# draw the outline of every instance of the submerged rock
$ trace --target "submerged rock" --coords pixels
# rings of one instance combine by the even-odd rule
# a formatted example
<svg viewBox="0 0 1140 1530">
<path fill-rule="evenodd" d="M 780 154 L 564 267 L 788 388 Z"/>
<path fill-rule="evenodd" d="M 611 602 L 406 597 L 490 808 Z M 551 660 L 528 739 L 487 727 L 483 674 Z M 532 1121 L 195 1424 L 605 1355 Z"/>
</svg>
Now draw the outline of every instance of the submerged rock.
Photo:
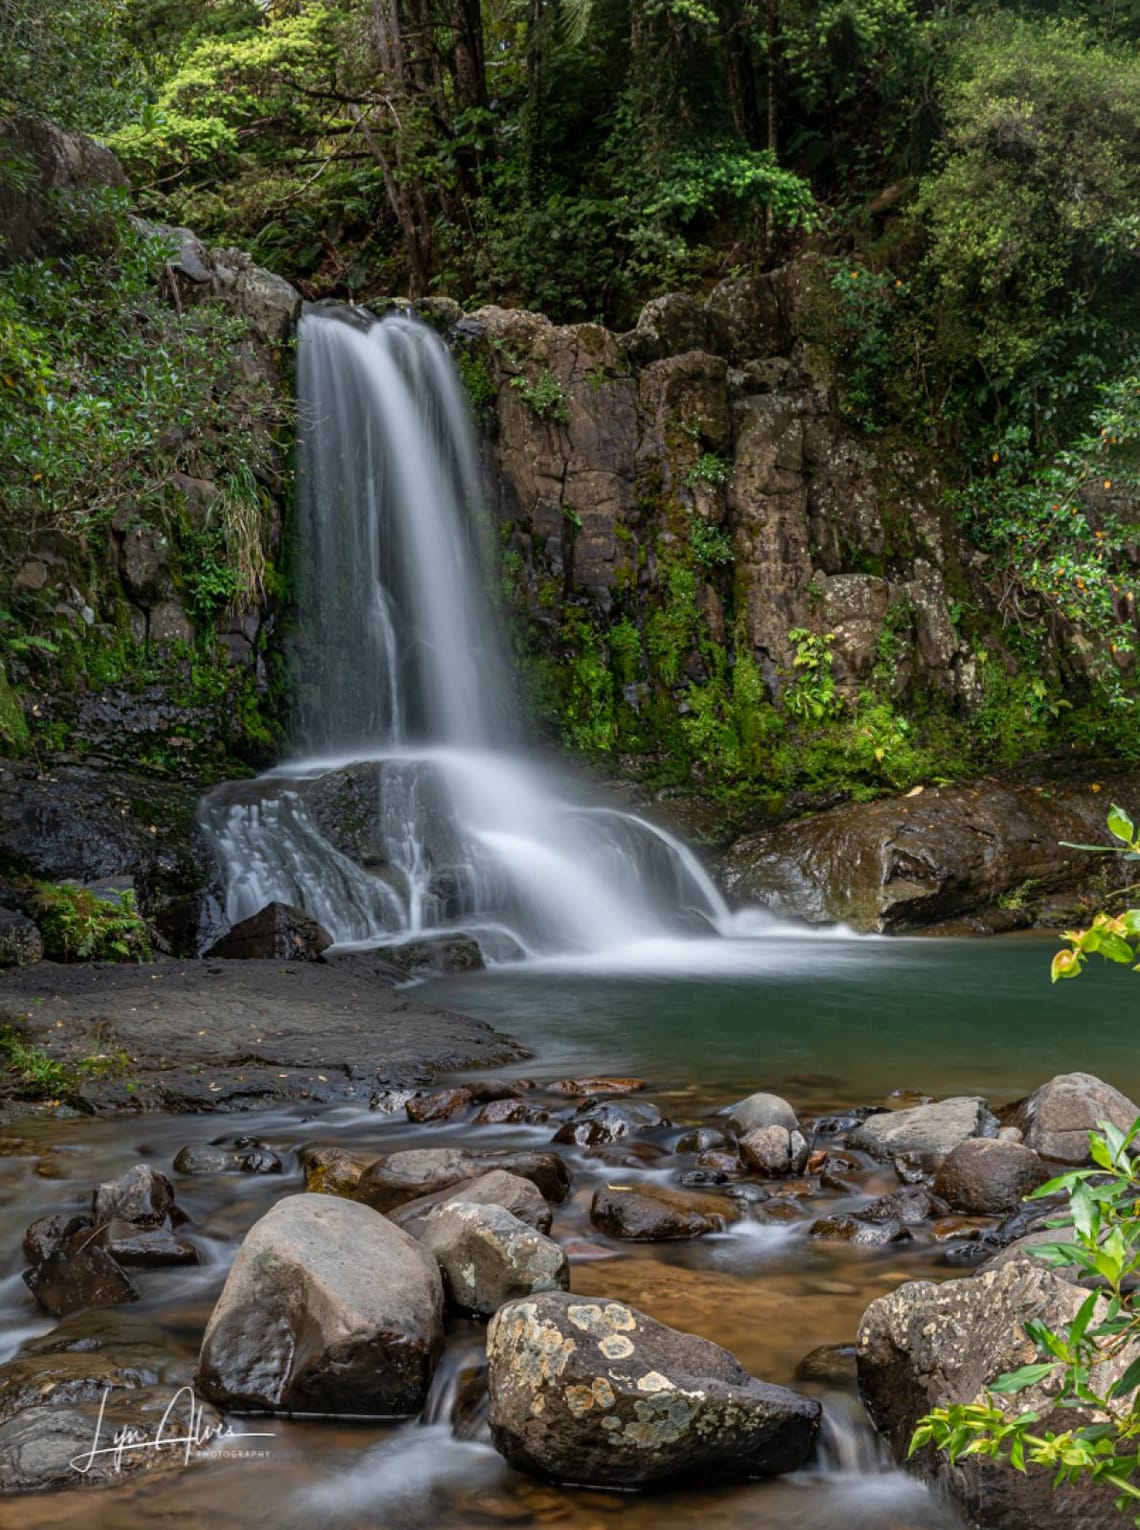
<svg viewBox="0 0 1140 1530">
<path fill-rule="evenodd" d="M 1119 1091 L 1093 1075 L 1082 1073 L 1071 1073 L 1054 1077 L 1027 1097 L 1002 1111 L 1003 1124 L 1021 1129 L 1025 1145 L 1047 1159 L 1072 1165 L 1089 1164 L 1089 1132 L 1096 1129 L 1099 1121 L 1106 1120 L 1126 1133 L 1140 1114 L 1140 1107 Z"/>
<path fill-rule="evenodd" d="M 951 1097 L 935 1103 L 871 1116 L 849 1135 L 848 1144 L 884 1161 L 902 1153 L 948 1154 L 961 1142 L 972 1137 L 996 1137 L 999 1128 L 997 1120 L 982 1097 Z"/>
<path fill-rule="evenodd" d="M 471 936 L 438 935 L 384 948 L 383 957 L 402 974 L 410 976 L 461 973 L 485 970 L 485 962 L 478 942 Z"/>
<path fill-rule="evenodd" d="M 1026 1196 L 1049 1178 L 1049 1173 L 1038 1154 L 1025 1145 L 1009 1140 L 974 1138 L 961 1143 L 947 1157 L 934 1180 L 933 1191 L 954 1209 L 967 1214 L 998 1215 L 1015 1211 Z"/>
<path fill-rule="evenodd" d="M 332 937 L 319 923 L 303 910 L 278 902 L 271 902 L 253 915 L 235 925 L 205 953 L 207 958 L 234 960 L 318 960 L 333 943 Z"/>
<path fill-rule="evenodd" d="M 572 1119 L 563 1124 L 555 1134 L 553 1142 L 589 1146 L 611 1143 L 639 1133 L 664 1127 L 670 1124 L 653 1105 L 645 1103 L 632 1103 L 590 1102 L 580 1108 Z"/>
<path fill-rule="evenodd" d="M 506 1303 L 490 1322 L 487 1341 L 492 1440 L 514 1467 L 558 1481 L 624 1489 L 698 1476 L 724 1479 L 768 1476 L 797 1469 L 809 1455 L 819 1427 L 820 1407 L 814 1401 L 751 1377 L 727 1351 L 707 1340 L 666 1327 L 623 1303 L 553 1293 Z"/>
<path fill-rule="evenodd" d="M 917 1421 L 932 1407 L 984 1401 L 987 1384 L 1001 1374 L 1038 1359 L 1036 1345 L 1025 1335 L 1023 1323 L 1033 1318 L 1061 1330 L 1075 1315 L 1088 1293 L 1025 1257 L 965 1278 L 941 1282 L 910 1282 L 870 1304 L 860 1324 L 857 1342 L 858 1380 L 862 1399 L 898 1461 L 905 1460 Z M 1122 1518 L 1114 1506 L 1115 1490 L 1086 1482 L 1052 1491 L 1052 1472 L 1032 1465 L 1024 1475 L 1005 1462 L 969 1455 L 951 1467 L 944 1455 L 927 1446 L 917 1459 L 925 1476 L 947 1491 L 974 1521 L 1010 1530 L 1118 1530 Z M 1057 1412 L 1048 1382 L 1000 1402 L 1013 1413 L 1035 1408 L 1041 1418 L 1034 1431 L 1072 1427 L 1074 1414 Z M 1120 1355 L 1096 1381 L 1102 1391 L 1123 1371 L 1131 1356 Z"/>
<path fill-rule="evenodd" d="M 605 1185 L 596 1190 L 589 1215 L 595 1227 L 615 1238 L 632 1241 L 661 1241 L 696 1238 L 708 1233 L 723 1231 L 729 1224 L 740 1219 L 741 1211 L 737 1204 L 725 1197 L 697 1194 L 651 1184 L 636 1185 Z"/>
<path fill-rule="evenodd" d="M 568 1289 L 570 1268 L 561 1246 L 498 1205 L 455 1199 L 435 1207 L 425 1220 L 420 1243 L 438 1261 L 449 1300 L 462 1311 L 487 1316 L 510 1299 L 544 1291 Z"/>
<path fill-rule="evenodd" d="M 252 1227 L 242 1244 L 205 1331 L 196 1377 L 199 1390 L 221 1406 L 339 1414 L 409 1415 L 422 1408 L 443 1342 L 441 1281 L 436 1262 L 409 1236 L 384 1217 L 357 1202 L 322 1195 L 298 1194 L 282 1199 Z"/>
<path fill-rule="evenodd" d="M 864 1221 L 860 1217 L 846 1214 L 836 1214 L 815 1220 L 810 1229 L 810 1236 L 817 1239 L 843 1242 L 866 1247 L 875 1247 L 908 1240 L 913 1236 L 907 1227 L 899 1220 Z"/>
</svg>

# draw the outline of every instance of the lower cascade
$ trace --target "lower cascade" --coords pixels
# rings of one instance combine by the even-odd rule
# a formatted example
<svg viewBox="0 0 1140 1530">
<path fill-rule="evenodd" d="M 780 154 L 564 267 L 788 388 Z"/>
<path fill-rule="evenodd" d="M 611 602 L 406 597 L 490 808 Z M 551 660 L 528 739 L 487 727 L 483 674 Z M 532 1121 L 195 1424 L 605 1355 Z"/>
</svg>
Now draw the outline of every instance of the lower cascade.
<svg viewBox="0 0 1140 1530">
<path fill-rule="evenodd" d="M 305 909 L 342 945 L 378 945 L 448 930 L 471 932 L 491 961 L 527 956 L 596 955 L 676 936 L 739 933 L 740 926 L 694 855 L 678 839 L 640 817 L 593 801 L 525 747 L 496 616 L 488 596 L 480 472 L 465 399 L 447 348 L 428 326 L 401 314 L 376 322 L 352 309 L 309 308 L 299 326 L 298 617 L 289 655 L 299 727 L 299 757 L 253 782 L 227 783 L 205 798 L 200 817 L 224 874 L 226 920 L 237 924 L 273 900 Z"/>
</svg>

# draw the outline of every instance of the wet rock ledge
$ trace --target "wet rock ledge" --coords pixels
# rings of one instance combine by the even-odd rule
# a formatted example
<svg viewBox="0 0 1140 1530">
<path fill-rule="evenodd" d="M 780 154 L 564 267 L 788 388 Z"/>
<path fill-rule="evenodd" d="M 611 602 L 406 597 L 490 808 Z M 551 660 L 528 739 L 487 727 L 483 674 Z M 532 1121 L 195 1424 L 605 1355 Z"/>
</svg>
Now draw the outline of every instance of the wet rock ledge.
<svg viewBox="0 0 1140 1530">
<path fill-rule="evenodd" d="M 0 986 L 0 1022 L 66 1066 L 101 1053 L 110 1064 L 105 1075 L 86 1078 L 77 1091 L 80 1102 L 96 1112 L 125 1108 L 188 1111 L 250 1110 L 287 1100 L 369 1102 L 378 1091 L 426 1082 L 439 1071 L 501 1065 L 530 1055 L 521 1045 L 481 1021 L 421 1003 L 394 988 L 390 968 L 378 957 L 344 954 L 319 963 L 267 961 L 162 961 L 149 965 L 90 964 L 67 966 L 44 962 L 3 976 Z"/>
</svg>

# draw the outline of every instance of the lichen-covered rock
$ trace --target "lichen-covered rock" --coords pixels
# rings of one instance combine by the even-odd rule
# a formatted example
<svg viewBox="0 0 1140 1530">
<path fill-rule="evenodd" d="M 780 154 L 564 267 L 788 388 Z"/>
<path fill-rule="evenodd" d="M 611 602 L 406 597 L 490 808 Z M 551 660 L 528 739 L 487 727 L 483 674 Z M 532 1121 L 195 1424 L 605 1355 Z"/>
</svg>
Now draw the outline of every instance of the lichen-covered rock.
<svg viewBox="0 0 1140 1530">
<path fill-rule="evenodd" d="M 602 1487 L 630 1488 L 701 1475 L 723 1479 L 767 1476 L 797 1469 L 809 1455 L 819 1427 L 820 1409 L 816 1402 L 752 1378 L 728 1352 L 707 1340 L 666 1327 L 623 1303 L 553 1293 L 508 1303 L 499 1309 L 488 1328 L 490 1421 L 493 1443 L 513 1466 L 545 1478 Z"/>
<path fill-rule="evenodd" d="M 283 1198 L 249 1230 L 234 1262 L 203 1337 L 196 1379 L 200 1391 L 222 1406 L 340 1414 L 409 1415 L 422 1408 L 443 1342 L 441 1281 L 436 1262 L 407 1234 L 367 1206 L 335 1197 L 303 1194 Z"/>
<path fill-rule="evenodd" d="M 569 1289 L 569 1265 L 561 1246 L 497 1204 L 478 1204 L 459 1198 L 437 1205 L 426 1218 L 420 1237 L 421 1245 L 437 1260 L 443 1277 L 445 1292 L 453 1305 L 464 1312 L 487 1316 L 508 1300 L 538 1292 Z"/>
<path fill-rule="evenodd" d="M 960 1143 L 947 1157 L 935 1178 L 933 1192 L 955 1210 L 969 1214 L 998 1215 L 1014 1211 L 1025 1197 L 1050 1177 L 1038 1154 L 1021 1143 L 991 1138 L 973 1138 Z"/>
<path fill-rule="evenodd" d="M 960 1143 L 971 1137 L 996 1137 L 999 1123 L 982 1097 L 951 1097 L 944 1100 L 910 1109 L 876 1114 L 866 1120 L 848 1136 L 849 1145 L 867 1152 L 877 1159 L 887 1161 L 897 1154 L 905 1153 L 948 1154 Z"/>
<path fill-rule="evenodd" d="M 28 966 L 42 959 L 44 954 L 43 937 L 33 920 L 15 911 L 0 907 L 0 968 Z"/>
<path fill-rule="evenodd" d="M 709 1233 L 720 1232 L 741 1217 L 739 1205 L 726 1197 L 683 1191 L 649 1182 L 636 1185 L 604 1184 L 595 1192 L 590 1211 L 591 1222 L 601 1231 L 619 1239 L 634 1241 L 664 1241 L 695 1238 Z"/>
<path fill-rule="evenodd" d="M 857 1341 L 858 1387 L 873 1421 L 899 1462 L 905 1459 L 918 1420 L 933 1407 L 984 1401 L 987 1384 L 1001 1374 L 1038 1359 L 1036 1345 L 1025 1335 L 1023 1323 L 1033 1319 L 1061 1329 L 1074 1317 L 1088 1293 L 1028 1258 L 1019 1258 L 969 1277 L 941 1282 L 910 1282 L 870 1304 L 860 1324 Z M 951 1468 L 945 1456 L 927 1446 L 915 1460 L 924 1475 L 944 1488 L 975 1522 L 1011 1530 L 1118 1530 L 1121 1521 L 1110 1486 L 1092 1487 L 1087 1481 L 1052 1492 L 1052 1472 L 1033 1466 L 1023 1475 L 1006 1462 L 966 1456 Z M 1072 1427 L 1072 1416 L 1056 1412 L 1048 1386 L 1038 1386 L 1006 1399 L 997 1394 L 993 1400 L 1013 1414 L 1035 1408 L 1041 1418 L 1034 1431 Z M 1095 1389 L 1102 1392 L 1129 1362 L 1125 1353 L 1092 1380 Z"/>
<path fill-rule="evenodd" d="M 1140 1107 L 1119 1091 L 1093 1075 L 1081 1072 L 1056 1076 L 1023 1100 L 1002 1112 L 1004 1123 L 1021 1129 L 1025 1146 L 1036 1151 L 1042 1158 L 1073 1165 L 1089 1163 L 1089 1134 L 1102 1119 L 1126 1133 L 1140 1114 Z"/>
</svg>

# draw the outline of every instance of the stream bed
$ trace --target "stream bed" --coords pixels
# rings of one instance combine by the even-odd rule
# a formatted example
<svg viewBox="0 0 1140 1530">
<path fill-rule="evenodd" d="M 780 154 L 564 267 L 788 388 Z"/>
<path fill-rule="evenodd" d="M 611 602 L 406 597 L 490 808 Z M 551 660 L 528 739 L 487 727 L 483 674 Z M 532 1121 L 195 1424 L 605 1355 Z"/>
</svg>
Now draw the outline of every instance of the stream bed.
<svg viewBox="0 0 1140 1530">
<path fill-rule="evenodd" d="M 963 1523 L 952 1510 L 885 1462 L 848 1383 L 792 1382 L 797 1363 L 815 1346 L 850 1342 L 866 1303 L 907 1279 L 953 1277 L 938 1242 L 925 1235 L 880 1249 L 810 1239 L 811 1216 L 853 1208 L 898 1186 L 892 1169 L 865 1164 L 856 1194 L 781 1207 L 776 1196 L 725 1233 L 678 1244 L 621 1244 L 589 1226 L 589 1200 L 601 1183 L 672 1182 L 692 1162 L 672 1151 L 677 1132 L 655 1132 L 598 1148 L 561 1147 L 574 1176 L 572 1196 L 556 1210 L 553 1234 L 569 1248 L 574 1292 L 622 1299 L 665 1322 L 722 1343 L 763 1380 L 796 1384 L 824 1400 L 827 1423 L 813 1468 L 772 1482 L 722 1488 L 714 1481 L 661 1497 L 570 1491 L 535 1483 L 509 1470 L 492 1450 L 471 1383 L 481 1352 L 481 1325 L 455 1321 L 424 1421 L 395 1425 L 262 1418 L 239 1424 L 274 1436 L 249 1442 L 263 1454 L 195 1460 L 184 1470 L 146 1475 L 114 1487 L 8 1499 L 5 1530 L 148 1530 L 185 1524 L 272 1530 L 403 1530 L 559 1523 L 571 1530 L 644 1530 L 661 1525 L 694 1530 L 954 1530 Z M 999 1105 L 1063 1070 L 1093 1071 L 1135 1096 L 1140 1084 L 1140 1060 L 1130 1043 L 1134 997 L 1126 975 L 1092 971 L 1076 985 L 1048 985 L 1049 940 L 905 941 L 788 938 L 719 945 L 716 967 L 691 946 L 685 966 L 648 950 L 615 973 L 572 963 L 497 970 L 424 984 L 422 996 L 484 1017 L 530 1046 L 535 1057 L 513 1071 L 542 1082 L 583 1073 L 632 1074 L 648 1080 L 643 1095 L 678 1126 L 715 1122 L 717 1112 L 757 1088 L 780 1092 L 806 1117 L 883 1100 L 890 1091 L 979 1092 Z M 208 1315 L 242 1235 L 277 1198 L 304 1188 L 295 1152 L 310 1141 L 376 1153 L 414 1146 L 535 1147 L 548 1145 L 554 1125 L 478 1126 L 469 1120 L 414 1126 L 401 1117 L 342 1107 L 313 1112 L 298 1107 L 237 1117 L 149 1116 L 90 1120 L 37 1117 L 7 1125 L 0 1139 L 0 1361 L 54 1328 L 23 1285 L 20 1240 L 33 1217 L 86 1204 L 92 1186 L 146 1160 L 170 1175 L 201 1261 L 195 1268 L 140 1271 L 138 1304 L 65 1320 L 65 1329 L 166 1358 L 188 1375 Z M 255 1136 L 284 1160 L 280 1175 L 176 1175 L 171 1164 L 180 1147 Z"/>
</svg>

